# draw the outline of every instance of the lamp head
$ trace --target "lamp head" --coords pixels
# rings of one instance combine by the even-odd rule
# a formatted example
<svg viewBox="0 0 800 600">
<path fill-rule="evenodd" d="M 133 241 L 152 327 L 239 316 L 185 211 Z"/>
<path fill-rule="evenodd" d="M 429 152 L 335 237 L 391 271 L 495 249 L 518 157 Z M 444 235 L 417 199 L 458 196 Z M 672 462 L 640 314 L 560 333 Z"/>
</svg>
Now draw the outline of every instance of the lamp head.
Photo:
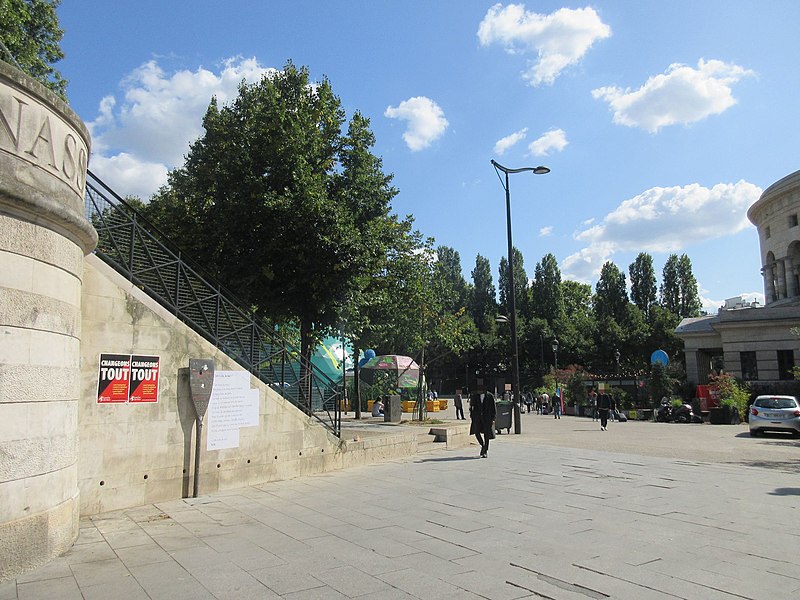
<svg viewBox="0 0 800 600">
<path fill-rule="evenodd" d="M 551 345 L 554 352 L 557 352 L 559 347 L 559 342 L 558 340 L 554 338 L 552 341 Z"/>
</svg>

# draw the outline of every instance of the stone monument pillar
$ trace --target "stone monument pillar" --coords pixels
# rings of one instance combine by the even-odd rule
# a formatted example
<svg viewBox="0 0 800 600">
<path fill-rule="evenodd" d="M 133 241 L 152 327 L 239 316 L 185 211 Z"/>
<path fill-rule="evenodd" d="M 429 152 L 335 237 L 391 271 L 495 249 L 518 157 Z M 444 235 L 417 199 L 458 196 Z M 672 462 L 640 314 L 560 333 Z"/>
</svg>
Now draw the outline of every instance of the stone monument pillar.
<svg viewBox="0 0 800 600">
<path fill-rule="evenodd" d="M 10 65 L 0 61 L 0 558 L 0 582 L 42 564 L 69 549 L 77 537 L 79 522 L 77 474 L 78 411 L 80 388 L 81 292 L 84 255 L 93 250 L 98 234 L 84 216 L 84 192 L 90 144 L 89 132 L 74 112 L 54 94 Z"/>
</svg>

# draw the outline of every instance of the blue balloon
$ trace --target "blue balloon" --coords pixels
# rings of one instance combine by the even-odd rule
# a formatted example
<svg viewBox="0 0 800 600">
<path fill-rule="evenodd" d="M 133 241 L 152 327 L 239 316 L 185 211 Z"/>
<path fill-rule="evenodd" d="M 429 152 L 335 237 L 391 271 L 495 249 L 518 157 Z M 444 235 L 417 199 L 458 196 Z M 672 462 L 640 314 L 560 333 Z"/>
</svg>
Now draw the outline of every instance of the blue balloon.
<svg viewBox="0 0 800 600">
<path fill-rule="evenodd" d="M 660 364 L 665 367 L 669 364 L 669 360 L 668 356 L 666 352 L 660 349 L 658 349 L 652 353 L 651 358 L 651 364 Z"/>
<path fill-rule="evenodd" d="M 375 357 L 376 356 L 376 352 L 372 349 L 367 349 L 369 350 L 366 350 L 364 355 L 367 360 L 369 360 Z"/>
</svg>

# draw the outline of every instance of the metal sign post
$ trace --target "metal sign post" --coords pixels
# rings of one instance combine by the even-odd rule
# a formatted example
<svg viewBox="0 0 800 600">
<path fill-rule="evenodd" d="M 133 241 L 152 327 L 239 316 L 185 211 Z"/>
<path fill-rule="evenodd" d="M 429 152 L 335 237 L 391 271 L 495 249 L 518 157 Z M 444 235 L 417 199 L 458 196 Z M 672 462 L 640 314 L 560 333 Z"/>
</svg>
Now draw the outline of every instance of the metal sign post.
<svg viewBox="0 0 800 600">
<path fill-rule="evenodd" d="M 196 440 L 193 497 L 198 497 L 200 456 L 202 432 L 202 422 L 208 407 L 213 387 L 215 365 L 213 359 L 189 359 L 189 378 L 191 397 L 196 413 Z"/>
</svg>

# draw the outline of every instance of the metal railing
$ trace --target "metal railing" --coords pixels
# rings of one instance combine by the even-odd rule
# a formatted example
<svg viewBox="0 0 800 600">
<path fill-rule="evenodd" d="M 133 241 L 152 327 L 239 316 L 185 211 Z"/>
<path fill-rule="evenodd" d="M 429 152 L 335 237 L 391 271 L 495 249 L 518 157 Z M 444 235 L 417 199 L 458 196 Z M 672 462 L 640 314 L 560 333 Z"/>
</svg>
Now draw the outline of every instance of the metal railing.
<svg viewBox="0 0 800 600">
<path fill-rule="evenodd" d="M 299 349 L 265 327 L 254 314 L 241 308 L 242 304 L 211 278 L 202 274 L 199 266 L 187 258 L 154 226 L 89 170 L 85 195 L 85 215 L 97 231 L 99 239 L 95 254 L 174 314 L 179 319 L 308 415 L 314 418 L 337 436 L 341 437 L 341 388 L 322 371 L 302 357 Z"/>
</svg>

